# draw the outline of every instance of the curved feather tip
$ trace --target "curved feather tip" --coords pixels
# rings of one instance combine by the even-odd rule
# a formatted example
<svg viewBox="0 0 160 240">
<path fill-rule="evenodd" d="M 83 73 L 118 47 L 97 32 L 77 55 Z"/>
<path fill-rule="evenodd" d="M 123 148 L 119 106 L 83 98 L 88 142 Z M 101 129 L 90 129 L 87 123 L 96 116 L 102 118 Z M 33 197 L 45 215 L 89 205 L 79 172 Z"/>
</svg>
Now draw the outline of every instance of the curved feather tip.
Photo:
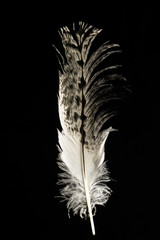
<svg viewBox="0 0 160 240">
<path fill-rule="evenodd" d="M 125 78 L 118 73 L 117 69 L 121 67 L 120 65 L 109 65 L 101 69 L 100 64 L 105 61 L 106 65 L 109 58 L 113 55 L 121 52 L 119 45 L 107 41 L 90 55 L 90 49 L 95 38 L 101 30 L 80 21 L 77 27 L 74 23 L 71 30 L 67 27 L 61 28 L 59 32 L 64 50 L 62 55 L 55 46 L 60 63 L 59 78 L 59 94 L 58 99 L 59 115 L 62 131 L 58 131 L 59 153 L 58 163 L 62 171 L 59 175 L 59 179 L 58 183 L 64 185 L 60 191 L 62 196 L 67 202 L 68 211 L 72 210 L 74 214 L 79 214 L 82 218 L 89 216 L 93 235 L 95 235 L 95 230 L 93 216 L 96 211 L 96 205 L 103 205 L 108 201 L 111 191 L 106 183 L 110 180 L 105 160 L 105 143 L 110 132 L 113 131 L 112 127 L 102 130 L 103 124 L 116 114 L 116 108 L 113 103 L 116 101 L 122 100 L 126 90 L 123 85 Z"/>
</svg>

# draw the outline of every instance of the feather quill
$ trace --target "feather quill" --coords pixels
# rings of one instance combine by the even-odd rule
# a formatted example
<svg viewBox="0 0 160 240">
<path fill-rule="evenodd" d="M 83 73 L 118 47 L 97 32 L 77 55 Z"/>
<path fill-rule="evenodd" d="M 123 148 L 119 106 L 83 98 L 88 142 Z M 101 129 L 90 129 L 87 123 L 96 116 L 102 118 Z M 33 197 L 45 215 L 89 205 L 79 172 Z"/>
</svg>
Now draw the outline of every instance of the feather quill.
<svg viewBox="0 0 160 240">
<path fill-rule="evenodd" d="M 112 127 L 102 130 L 103 124 L 116 114 L 116 110 L 111 103 L 122 99 L 126 90 L 122 85 L 116 83 L 122 83 L 126 80 L 123 76 L 117 73 L 117 69 L 121 67 L 120 65 L 110 65 L 103 68 L 98 68 L 100 64 L 109 58 L 113 54 L 121 52 L 118 44 L 113 44 L 108 40 L 90 55 L 90 49 L 95 38 L 102 30 L 82 22 L 77 25 L 73 24 L 73 30 L 66 27 L 61 28 L 59 32 L 64 50 L 64 54 L 61 54 L 58 49 L 54 46 L 58 54 L 58 58 L 60 66 L 59 75 L 59 88 L 58 103 L 59 117 L 62 130 L 58 130 L 59 152 L 58 164 L 62 171 L 59 175 L 59 179 L 58 183 L 64 185 L 60 191 L 62 196 L 67 202 L 68 213 L 72 208 L 73 214 L 80 214 L 81 218 L 89 216 L 93 235 L 95 235 L 95 229 L 93 217 L 96 211 L 96 205 L 104 205 L 107 201 L 111 193 L 110 189 L 105 182 L 110 181 L 105 161 L 105 143 L 110 132 L 114 130 Z"/>
</svg>

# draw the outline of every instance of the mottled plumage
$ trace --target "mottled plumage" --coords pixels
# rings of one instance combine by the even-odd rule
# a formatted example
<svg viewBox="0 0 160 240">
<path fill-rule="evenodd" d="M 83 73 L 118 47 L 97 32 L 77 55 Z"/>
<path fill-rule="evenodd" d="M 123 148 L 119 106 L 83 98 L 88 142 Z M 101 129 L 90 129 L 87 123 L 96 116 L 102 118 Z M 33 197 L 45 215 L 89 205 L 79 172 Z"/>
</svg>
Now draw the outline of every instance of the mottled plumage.
<svg viewBox="0 0 160 240">
<path fill-rule="evenodd" d="M 82 22 L 79 22 L 77 28 L 74 23 L 72 31 L 67 27 L 61 28 L 59 33 L 61 38 L 64 50 L 64 56 L 56 49 L 58 53 L 60 66 L 59 75 L 59 94 L 58 99 L 59 117 L 62 128 L 62 132 L 58 131 L 59 145 L 59 159 L 58 163 L 63 172 L 59 174 L 59 183 L 64 185 L 60 191 L 62 196 L 67 202 L 67 207 L 70 212 L 71 208 L 74 214 L 80 214 L 81 218 L 89 215 L 91 223 L 92 233 L 95 234 L 95 229 L 93 219 L 93 213 L 95 213 L 96 205 L 104 205 L 107 201 L 110 195 L 111 191 L 106 183 L 109 179 L 105 161 L 105 143 L 110 131 L 113 131 L 112 127 L 102 131 L 102 127 L 107 120 L 114 116 L 116 112 L 113 104 L 110 105 L 111 102 L 121 100 L 125 94 L 126 89 L 123 85 L 125 78 L 116 71 L 122 66 L 118 65 L 110 65 L 103 68 L 98 68 L 100 64 L 110 56 L 116 53 L 120 53 L 119 45 L 111 43 L 110 41 L 106 42 L 91 54 L 89 54 L 92 43 L 95 37 L 102 31 Z"/>
</svg>

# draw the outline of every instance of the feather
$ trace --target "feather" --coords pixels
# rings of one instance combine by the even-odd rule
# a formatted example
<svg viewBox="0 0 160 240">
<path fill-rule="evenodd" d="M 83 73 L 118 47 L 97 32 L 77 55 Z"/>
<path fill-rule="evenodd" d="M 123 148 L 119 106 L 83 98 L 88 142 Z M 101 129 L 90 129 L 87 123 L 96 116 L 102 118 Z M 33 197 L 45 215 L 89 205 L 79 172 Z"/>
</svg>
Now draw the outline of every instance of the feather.
<svg viewBox="0 0 160 240">
<path fill-rule="evenodd" d="M 62 130 L 58 131 L 59 151 L 58 164 L 62 171 L 59 175 L 59 184 L 64 185 L 60 191 L 62 196 L 67 203 L 68 212 L 73 211 L 73 214 L 79 214 L 82 218 L 89 216 L 93 235 L 95 235 L 95 229 L 93 217 L 96 211 L 96 205 L 104 205 L 107 201 L 111 193 L 110 189 L 106 183 L 110 180 L 105 160 L 105 143 L 110 132 L 115 130 L 112 127 L 102 130 L 105 122 L 116 114 L 116 107 L 112 107 L 115 100 L 116 102 L 124 98 L 126 89 L 123 85 L 126 79 L 117 72 L 121 65 L 110 65 L 100 69 L 100 64 L 116 53 L 120 53 L 121 51 L 118 44 L 113 44 L 108 40 L 90 55 L 90 49 L 95 38 L 101 31 L 101 30 L 80 21 L 77 27 L 74 23 L 72 31 L 67 27 L 61 28 L 59 32 L 64 50 L 64 54 L 61 54 L 58 49 L 54 46 L 57 52 L 60 65 L 59 74 L 59 88 L 58 103 L 59 117 Z"/>
</svg>

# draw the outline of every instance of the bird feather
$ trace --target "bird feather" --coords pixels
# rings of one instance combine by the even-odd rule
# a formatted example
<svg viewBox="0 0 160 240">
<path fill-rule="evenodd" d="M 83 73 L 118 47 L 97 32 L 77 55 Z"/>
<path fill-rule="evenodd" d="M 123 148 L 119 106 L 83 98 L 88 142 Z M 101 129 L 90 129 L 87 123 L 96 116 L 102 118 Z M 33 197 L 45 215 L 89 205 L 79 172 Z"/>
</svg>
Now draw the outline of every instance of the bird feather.
<svg viewBox="0 0 160 240">
<path fill-rule="evenodd" d="M 62 130 L 58 130 L 59 152 L 58 163 L 62 171 L 59 175 L 59 179 L 58 183 L 63 185 L 60 191 L 62 196 L 67 202 L 68 212 L 73 211 L 73 214 L 80 214 L 81 218 L 89 216 L 93 235 L 95 235 L 95 229 L 93 217 L 96 211 L 96 205 L 104 205 L 107 201 L 111 193 L 110 189 L 106 183 L 110 181 L 105 159 L 105 143 L 110 132 L 115 130 L 112 127 L 102 130 L 104 123 L 116 114 L 116 108 L 110 103 L 122 99 L 126 89 L 119 82 L 123 83 L 126 79 L 116 71 L 122 65 L 110 65 L 100 69 L 99 65 L 113 55 L 121 52 L 119 44 L 115 44 L 108 41 L 103 44 L 90 55 L 90 51 L 93 41 L 101 30 L 80 21 L 77 27 L 75 23 L 72 30 L 67 27 L 61 28 L 59 32 L 64 50 L 63 54 L 54 46 L 57 52 L 60 65 L 59 74 L 59 84 L 58 105 L 59 117 Z"/>
</svg>

